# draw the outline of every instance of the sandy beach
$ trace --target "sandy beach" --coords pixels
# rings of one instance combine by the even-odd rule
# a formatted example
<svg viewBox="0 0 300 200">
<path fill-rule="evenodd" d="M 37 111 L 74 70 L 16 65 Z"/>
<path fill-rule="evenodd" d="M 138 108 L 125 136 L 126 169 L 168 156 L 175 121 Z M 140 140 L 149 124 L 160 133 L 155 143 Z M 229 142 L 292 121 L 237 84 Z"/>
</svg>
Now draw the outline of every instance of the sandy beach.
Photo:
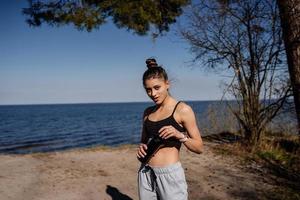
<svg viewBox="0 0 300 200">
<path fill-rule="evenodd" d="M 137 171 L 139 166 L 139 162 L 135 156 L 137 146 L 132 145 L 115 148 L 100 147 L 87 149 L 75 149 L 61 152 L 41 153 L 22 155 L 0 155 L 0 200 L 109 200 L 119 200 L 138 199 L 137 190 Z M 189 151 L 183 146 L 180 155 L 182 164 L 185 170 L 190 200 L 203 199 L 268 199 L 273 195 L 267 192 L 275 190 L 275 184 L 270 177 L 263 175 L 264 171 L 255 166 L 241 164 L 236 157 L 226 155 L 218 154 L 213 151 L 219 144 L 214 142 L 204 140 L 204 152 L 201 154 L 196 154 Z"/>
</svg>

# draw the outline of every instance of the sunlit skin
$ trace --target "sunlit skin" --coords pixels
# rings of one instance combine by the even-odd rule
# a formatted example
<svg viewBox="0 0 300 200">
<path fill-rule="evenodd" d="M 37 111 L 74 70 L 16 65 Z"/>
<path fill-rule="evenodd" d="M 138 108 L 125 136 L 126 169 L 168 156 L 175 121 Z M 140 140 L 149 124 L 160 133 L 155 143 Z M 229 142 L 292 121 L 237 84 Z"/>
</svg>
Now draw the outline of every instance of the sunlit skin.
<svg viewBox="0 0 300 200">
<path fill-rule="evenodd" d="M 153 100 L 156 105 L 156 110 L 150 114 L 149 109 L 146 109 L 143 116 L 144 120 L 148 117 L 149 121 L 158 121 L 166 118 L 170 116 L 177 102 L 174 98 L 170 96 L 168 90 L 170 87 L 170 83 L 162 78 L 152 78 L 146 80 L 144 86 L 146 92 L 149 97 Z M 191 151 L 197 153 L 202 153 L 203 145 L 202 141 L 198 127 L 196 123 L 196 119 L 193 111 L 190 106 L 182 102 L 177 106 L 174 116 L 175 120 L 182 126 L 186 128 L 189 139 L 183 144 Z M 155 155 L 149 160 L 148 164 L 152 166 L 164 166 L 175 163 L 179 160 L 179 150 L 174 147 L 163 147 L 157 151 Z M 183 138 L 183 134 L 181 133 L 171 125 L 162 127 L 159 131 L 161 138 L 166 139 L 172 137 L 179 139 Z M 147 145 L 145 143 L 146 133 L 144 130 L 142 133 L 142 141 L 138 149 L 137 156 L 138 158 L 146 156 Z"/>
</svg>

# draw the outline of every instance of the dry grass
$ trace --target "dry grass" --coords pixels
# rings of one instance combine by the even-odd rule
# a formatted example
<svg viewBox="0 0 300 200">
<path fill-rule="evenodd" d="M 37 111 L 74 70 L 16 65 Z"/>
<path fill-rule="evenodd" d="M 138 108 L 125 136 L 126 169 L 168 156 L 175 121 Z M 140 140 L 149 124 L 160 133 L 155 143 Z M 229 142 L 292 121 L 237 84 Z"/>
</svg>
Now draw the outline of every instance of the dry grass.
<svg viewBox="0 0 300 200">
<path fill-rule="evenodd" d="M 289 200 L 300 199 L 300 145 L 298 136 L 292 135 L 281 135 L 280 137 L 272 136 L 264 136 L 258 147 L 251 154 L 251 149 L 244 144 L 242 140 L 225 143 L 221 143 L 213 148 L 214 152 L 223 156 L 233 156 L 239 160 L 241 165 L 253 172 L 260 172 L 264 174 L 264 176 L 271 177 L 277 187 L 269 192 L 274 192 L 273 199 L 285 199 Z"/>
<path fill-rule="evenodd" d="M 286 135 L 276 136 L 265 136 L 263 137 L 259 147 L 256 152 L 257 155 L 261 158 L 268 161 L 287 169 L 297 172 L 300 172 L 300 158 L 299 160 L 300 152 L 300 147 L 299 136 L 295 135 L 291 135 L 285 134 Z"/>
<path fill-rule="evenodd" d="M 207 110 L 203 113 L 203 116 L 200 116 L 200 120 L 198 122 L 201 129 L 201 133 L 204 135 L 218 134 L 222 132 L 232 132 L 230 133 L 238 132 L 238 125 L 237 121 L 235 117 L 231 112 L 228 107 L 222 107 L 222 103 L 221 105 L 216 104 L 212 104 L 210 105 L 209 105 Z"/>
</svg>

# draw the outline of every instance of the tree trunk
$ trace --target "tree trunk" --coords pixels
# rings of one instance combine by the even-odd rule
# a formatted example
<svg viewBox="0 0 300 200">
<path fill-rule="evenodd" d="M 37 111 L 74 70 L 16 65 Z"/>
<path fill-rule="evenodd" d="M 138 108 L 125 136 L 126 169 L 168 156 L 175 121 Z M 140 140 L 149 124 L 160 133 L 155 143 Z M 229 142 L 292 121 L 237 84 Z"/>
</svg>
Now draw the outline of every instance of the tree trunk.
<svg viewBox="0 0 300 200">
<path fill-rule="evenodd" d="M 300 16 L 300 0 L 277 0 L 278 5 L 280 14 L 282 31 L 283 31 L 283 36 L 286 49 L 287 58 L 290 77 L 291 82 L 293 89 L 294 100 L 296 111 L 297 118 L 298 122 L 298 133 L 300 137 Z"/>
</svg>

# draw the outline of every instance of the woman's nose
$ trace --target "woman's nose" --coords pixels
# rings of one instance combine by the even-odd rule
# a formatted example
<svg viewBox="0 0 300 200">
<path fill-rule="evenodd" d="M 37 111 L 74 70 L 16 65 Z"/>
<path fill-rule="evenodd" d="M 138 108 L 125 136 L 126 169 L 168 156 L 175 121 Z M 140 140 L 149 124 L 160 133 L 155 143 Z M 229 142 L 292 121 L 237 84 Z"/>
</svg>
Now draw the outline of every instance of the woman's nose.
<svg viewBox="0 0 300 200">
<path fill-rule="evenodd" d="M 154 91 L 152 91 L 151 94 L 152 97 L 155 97 L 156 96 L 156 92 Z"/>
</svg>

